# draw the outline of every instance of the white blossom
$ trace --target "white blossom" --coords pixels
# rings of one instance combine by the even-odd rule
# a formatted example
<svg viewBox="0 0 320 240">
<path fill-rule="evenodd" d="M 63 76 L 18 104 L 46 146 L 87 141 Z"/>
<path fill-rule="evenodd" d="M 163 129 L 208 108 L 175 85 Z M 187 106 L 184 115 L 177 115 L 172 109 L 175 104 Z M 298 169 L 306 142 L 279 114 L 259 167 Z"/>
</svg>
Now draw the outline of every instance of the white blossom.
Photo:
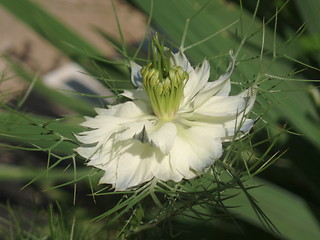
<svg viewBox="0 0 320 240">
<path fill-rule="evenodd" d="M 160 51 L 161 45 L 156 45 L 158 50 L 157 57 L 153 62 L 143 68 L 131 61 L 131 79 L 137 89 L 124 91 L 123 95 L 131 101 L 111 106 L 107 109 L 97 108 L 97 117 L 87 117 L 81 125 L 88 128 L 88 131 L 82 132 L 75 137 L 83 144 L 76 149 L 79 155 L 87 159 L 89 166 L 93 166 L 105 172 L 99 183 L 111 184 L 116 191 L 126 190 L 136 187 L 153 179 L 178 182 L 184 179 L 191 179 L 204 173 L 222 154 L 222 142 L 238 139 L 248 133 L 252 126 L 254 121 L 245 117 L 252 108 L 256 97 L 250 88 L 234 96 L 229 96 L 231 88 L 230 78 L 235 62 L 234 56 L 225 74 L 215 81 L 209 81 L 210 65 L 206 59 L 199 67 L 193 68 L 183 53 L 164 53 Z"/>
</svg>

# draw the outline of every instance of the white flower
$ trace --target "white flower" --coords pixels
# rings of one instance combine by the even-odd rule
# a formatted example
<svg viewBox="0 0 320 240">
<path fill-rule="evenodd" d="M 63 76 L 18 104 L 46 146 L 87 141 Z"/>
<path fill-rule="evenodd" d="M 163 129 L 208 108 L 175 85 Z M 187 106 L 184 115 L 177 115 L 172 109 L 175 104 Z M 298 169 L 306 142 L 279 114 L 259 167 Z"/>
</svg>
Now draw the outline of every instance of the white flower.
<svg viewBox="0 0 320 240">
<path fill-rule="evenodd" d="M 156 41 L 154 45 L 155 52 L 153 62 L 143 68 L 135 63 L 131 62 L 131 79 L 137 90 L 124 91 L 123 95 L 132 100 L 125 103 L 111 106 L 107 109 L 96 109 L 98 115 L 94 118 L 88 117 L 81 125 L 91 129 L 76 136 L 83 144 L 75 150 L 88 161 L 88 165 L 104 170 L 104 174 L 100 181 L 102 183 L 112 184 L 116 191 L 125 190 L 149 181 L 155 178 L 162 181 L 172 180 L 178 182 L 184 179 L 191 179 L 201 174 L 222 155 L 222 143 L 245 135 L 253 125 L 253 119 L 246 119 L 246 115 L 251 109 L 255 100 L 255 95 L 248 89 L 235 96 L 229 96 L 231 87 L 230 76 L 233 70 L 235 61 L 234 56 L 226 73 L 217 80 L 209 83 L 210 67 L 208 61 L 204 60 L 201 66 L 193 68 L 183 53 L 172 54 Z"/>
</svg>

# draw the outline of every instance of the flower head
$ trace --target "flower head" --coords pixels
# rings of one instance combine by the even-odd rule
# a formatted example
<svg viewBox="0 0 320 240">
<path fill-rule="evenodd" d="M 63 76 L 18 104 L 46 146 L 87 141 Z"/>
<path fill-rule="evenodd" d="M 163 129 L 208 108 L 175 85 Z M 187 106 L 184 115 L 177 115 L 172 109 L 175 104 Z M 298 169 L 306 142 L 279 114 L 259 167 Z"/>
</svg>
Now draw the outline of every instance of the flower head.
<svg viewBox="0 0 320 240">
<path fill-rule="evenodd" d="M 156 38 L 153 42 L 153 60 L 146 66 L 142 67 L 131 61 L 131 79 L 137 89 L 124 91 L 123 95 L 132 100 L 127 102 L 112 106 L 107 109 L 96 109 L 98 115 L 94 118 L 88 117 L 82 125 L 90 129 L 77 135 L 78 140 L 83 144 L 75 150 L 82 156 L 88 160 L 88 164 L 105 171 L 100 183 L 112 184 L 116 191 L 130 189 L 155 178 L 164 181 L 172 180 L 176 182 L 186 179 L 191 179 L 201 174 L 222 155 L 222 143 L 245 135 L 251 128 L 254 121 L 245 117 L 254 105 L 255 97 L 250 88 L 234 96 L 229 96 L 231 88 L 230 77 L 234 67 L 235 59 L 231 54 L 232 61 L 226 73 L 217 80 L 209 82 L 210 68 L 208 61 L 204 60 L 201 66 L 195 68 L 191 66 L 185 55 L 181 52 L 173 54 Z"/>
</svg>

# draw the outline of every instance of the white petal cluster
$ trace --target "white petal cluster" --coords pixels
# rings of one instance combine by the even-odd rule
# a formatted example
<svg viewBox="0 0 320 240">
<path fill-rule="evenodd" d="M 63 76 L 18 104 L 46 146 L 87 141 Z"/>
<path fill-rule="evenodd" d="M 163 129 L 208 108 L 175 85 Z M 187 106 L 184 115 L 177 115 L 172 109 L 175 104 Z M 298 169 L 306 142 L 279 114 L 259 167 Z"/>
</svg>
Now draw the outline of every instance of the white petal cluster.
<svg viewBox="0 0 320 240">
<path fill-rule="evenodd" d="M 90 129 L 77 135 L 78 140 L 83 144 L 75 150 L 83 157 L 88 160 L 88 165 L 105 171 L 100 183 L 112 184 L 116 191 L 126 190 L 151 180 L 155 178 L 162 181 L 172 180 L 178 182 L 184 179 L 191 179 L 201 174 L 222 155 L 222 143 L 245 135 L 253 125 L 254 120 L 246 118 L 246 114 L 252 109 L 255 99 L 255 94 L 249 89 L 235 96 L 229 96 L 231 88 L 230 77 L 233 70 L 235 60 L 233 59 L 226 73 L 214 81 L 208 81 L 210 73 L 209 63 L 205 60 L 200 67 L 193 68 L 183 53 L 172 54 L 171 66 L 180 66 L 189 74 L 189 78 L 184 87 L 182 100 L 174 119 L 170 121 L 164 121 L 156 117 L 151 106 L 147 95 L 142 86 L 141 67 L 135 63 L 131 62 L 132 74 L 132 82 L 138 89 L 123 92 L 123 95 L 132 100 L 125 103 L 111 106 L 107 109 L 96 109 L 98 115 L 94 118 L 88 117 L 81 125 Z"/>
</svg>

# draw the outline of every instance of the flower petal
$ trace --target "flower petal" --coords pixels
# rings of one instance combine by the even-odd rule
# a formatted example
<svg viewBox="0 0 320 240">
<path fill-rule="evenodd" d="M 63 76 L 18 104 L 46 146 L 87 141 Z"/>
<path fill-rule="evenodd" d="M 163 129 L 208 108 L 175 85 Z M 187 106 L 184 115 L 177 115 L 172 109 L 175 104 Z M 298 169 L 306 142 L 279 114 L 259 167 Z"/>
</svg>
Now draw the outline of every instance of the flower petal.
<svg viewBox="0 0 320 240">
<path fill-rule="evenodd" d="M 210 97 L 215 96 L 228 96 L 231 90 L 230 77 L 233 71 L 235 64 L 235 57 L 233 56 L 231 52 L 230 53 L 230 54 L 232 61 L 231 61 L 225 74 L 219 77 L 219 79 L 215 81 L 211 82 L 207 82 L 204 87 L 200 90 L 196 97 L 194 101 L 194 108 L 197 108 L 207 101 Z"/>
<path fill-rule="evenodd" d="M 100 149 L 92 146 L 82 146 L 75 149 L 75 151 L 80 155 L 86 159 L 89 160 L 87 159 L 92 159 L 96 161 L 96 160 L 100 160 L 99 156 L 100 155 L 96 154 L 99 150 Z"/>
<path fill-rule="evenodd" d="M 79 141 L 85 144 L 90 144 L 97 143 L 104 139 L 106 137 L 108 138 L 114 130 L 112 129 L 106 128 L 108 129 L 98 129 L 82 132 L 79 134 L 75 134 L 75 136 L 77 139 Z"/>
<path fill-rule="evenodd" d="M 195 115 L 199 116 L 224 117 L 229 117 L 236 116 L 242 112 L 242 111 L 249 112 L 253 106 L 255 97 L 255 94 L 251 95 L 252 90 L 246 90 L 235 96 L 214 96 L 209 99 L 203 104 L 194 111 Z"/>
<path fill-rule="evenodd" d="M 153 166 L 156 158 L 154 148 L 148 144 L 142 143 L 139 141 L 135 140 L 133 141 L 127 141 L 121 145 L 121 153 L 107 165 L 104 166 L 103 169 L 105 173 L 104 177 L 100 181 L 100 183 L 108 183 L 113 185 L 116 191 L 126 190 L 130 188 L 151 180 L 154 176 L 152 173 Z"/>
<path fill-rule="evenodd" d="M 170 153 L 170 161 L 173 171 L 176 171 L 182 174 L 185 178 L 189 178 L 194 175 L 194 171 L 201 173 L 217 159 L 221 156 L 222 152 L 222 147 L 220 139 L 212 137 L 212 131 L 206 127 L 192 127 L 187 129 L 179 128 L 177 138 L 175 144 Z"/>
<path fill-rule="evenodd" d="M 189 72 L 187 73 L 194 71 L 194 70 L 190 63 L 186 57 L 182 52 L 179 52 L 172 55 L 173 56 L 171 60 L 171 65 L 180 66 L 185 70 L 183 71 Z"/>
<path fill-rule="evenodd" d="M 131 139 L 135 136 L 141 133 L 141 132 L 146 126 L 151 129 L 152 125 L 149 121 L 145 120 L 144 121 L 134 122 L 129 123 L 125 124 L 125 128 L 124 131 L 123 131 L 117 135 L 116 140 L 118 141 L 122 141 Z"/>
<path fill-rule="evenodd" d="M 234 140 L 232 139 L 237 139 L 241 138 L 247 134 L 251 129 L 252 128 L 255 121 L 256 120 L 250 119 L 243 119 L 243 116 L 239 116 L 236 120 L 229 121 L 224 124 L 225 130 L 226 128 L 226 136 L 223 140 L 224 142 Z M 237 134 L 236 138 L 233 137 Z"/>
<path fill-rule="evenodd" d="M 175 124 L 168 122 L 163 123 L 159 122 L 153 129 L 148 130 L 148 128 L 147 127 L 147 131 L 151 133 L 148 134 L 150 140 L 154 145 L 158 147 L 163 154 L 168 154 L 172 147 L 174 143 L 176 137 L 177 131 Z"/>
<path fill-rule="evenodd" d="M 142 68 L 141 66 L 132 61 L 130 61 L 131 69 L 131 80 L 134 86 L 136 86 L 138 88 L 142 88 L 142 77 L 140 71 Z"/>
<path fill-rule="evenodd" d="M 122 95 L 130 99 L 135 100 L 141 100 L 148 101 L 148 97 L 146 93 L 143 88 L 137 88 L 139 89 L 128 90 L 124 90 L 124 92 L 120 95 Z"/>
<path fill-rule="evenodd" d="M 75 149 L 78 153 L 80 155 L 90 162 L 86 164 L 89 165 L 94 166 L 98 168 L 101 168 L 106 164 L 112 159 L 113 153 L 112 148 L 114 144 L 114 137 L 108 137 L 103 140 L 100 140 L 99 144 L 92 145 L 94 144 L 84 144 L 76 149 Z"/>
<path fill-rule="evenodd" d="M 201 66 L 196 68 L 195 70 L 188 72 L 189 74 L 189 78 L 187 82 L 186 83 L 184 90 L 184 100 L 182 106 L 190 102 L 192 98 L 194 98 L 197 93 L 204 87 L 208 80 L 210 75 L 210 66 L 207 60 L 204 60 L 204 61 Z"/>
<path fill-rule="evenodd" d="M 152 109 L 142 101 L 140 100 L 137 100 L 133 101 L 129 101 L 125 103 L 117 105 L 115 106 L 120 106 L 114 111 L 114 115 L 118 117 L 128 118 L 131 119 L 136 119 L 145 116 L 151 115 L 152 113 Z"/>
<path fill-rule="evenodd" d="M 256 99 L 257 93 L 257 89 L 253 87 L 251 88 L 249 88 L 239 94 L 238 95 L 238 96 L 243 98 L 246 99 L 246 107 L 244 111 L 244 115 L 245 115 L 250 112 L 254 105 Z"/>
<path fill-rule="evenodd" d="M 200 117 L 201 116 L 205 117 L 205 116 L 213 118 L 214 117 L 234 117 L 238 114 L 242 112 L 246 105 L 245 99 L 234 96 L 224 97 L 218 96 L 214 96 L 201 106 L 199 108 L 194 111 L 194 115 Z"/>
<path fill-rule="evenodd" d="M 147 115 L 151 113 L 152 113 L 151 107 L 144 101 L 140 100 L 136 100 L 134 101 L 130 101 L 123 103 L 115 105 L 111 105 L 106 108 L 95 108 L 95 112 L 96 111 L 98 115 L 97 114 L 96 118 L 100 118 L 100 116 L 105 117 L 103 116 L 118 117 L 125 117 L 134 118 L 138 116 Z M 131 109 L 131 111 L 128 110 Z"/>
<path fill-rule="evenodd" d="M 177 182 L 181 181 L 183 179 L 183 175 L 180 172 L 173 169 L 171 163 L 170 158 L 168 155 L 164 155 L 164 157 L 160 160 L 162 161 L 157 161 L 154 170 L 153 168 L 153 173 L 157 179 L 161 180 L 162 181 L 167 181 L 171 180 Z"/>
<path fill-rule="evenodd" d="M 198 108 L 212 97 L 215 96 L 228 96 L 231 89 L 231 84 L 229 79 L 222 81 L 218 80 L 213 82 L 208 82 L 201 92 L 199 92 L 195 97 L 192 106 L 194 109 Z"/>
<path fill-rule="evenodd" d="M 146 144 L 144 144 L 138 141 L 134 141 L 121 155 L 118 160 L 117 174 L 115 184 L 115 190 L 125 190 L 131 187 L 136 186 L 142 183 L 151 179 L 152 175 L 148 166 L 148 165 L 152 163 L 152 158 L 154 153 L 152 147 Z"/>
</svg>

